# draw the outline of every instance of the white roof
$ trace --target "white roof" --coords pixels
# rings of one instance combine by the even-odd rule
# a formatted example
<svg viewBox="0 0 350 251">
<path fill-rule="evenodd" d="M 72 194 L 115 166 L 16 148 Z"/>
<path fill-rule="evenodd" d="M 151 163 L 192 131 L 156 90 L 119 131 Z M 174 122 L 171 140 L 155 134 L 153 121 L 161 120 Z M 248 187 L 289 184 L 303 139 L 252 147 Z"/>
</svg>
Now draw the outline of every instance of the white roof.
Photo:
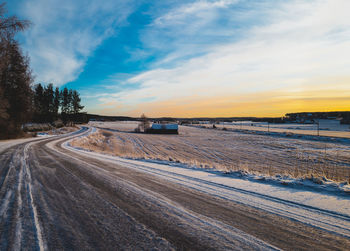
<svg viewBox="0 0 350 251">
<path fill-rule="evenodd" d="M 153 123 L 152 125 L 152 129 L 162 129 L 173 130 L 177 130 L 178 128 L 178 124 L 159 124 Z"/>
</svg>

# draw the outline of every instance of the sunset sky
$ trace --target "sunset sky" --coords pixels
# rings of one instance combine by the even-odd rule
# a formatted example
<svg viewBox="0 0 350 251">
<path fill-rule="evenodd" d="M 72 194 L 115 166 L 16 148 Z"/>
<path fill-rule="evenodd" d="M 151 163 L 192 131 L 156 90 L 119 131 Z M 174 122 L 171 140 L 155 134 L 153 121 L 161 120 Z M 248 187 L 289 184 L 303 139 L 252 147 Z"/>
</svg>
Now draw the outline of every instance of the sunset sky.
<svg viewBox="0 0 350 251">
<path fill-rule="evenodd" d="M 350 110 L 350 0 L 308 0 L 302 1 L 264 0 L 170 1 L 62 0 L 7 0 L 7 6 L 10 15 L 15 14 L 21 18 L 30 20 L 34 25 L 18 37 L 31 60 L 31 66 L 36 77 L 35 83 L 53 83 L 60 86 L 77 89 L 81 94 L 85 111 L 98 114 L 138 116 L 143 113 L 149 116 L 195 117 L 204 116 L 218 117 L 227 116 L 281 116 L 288 112 Z"/>
</svg>

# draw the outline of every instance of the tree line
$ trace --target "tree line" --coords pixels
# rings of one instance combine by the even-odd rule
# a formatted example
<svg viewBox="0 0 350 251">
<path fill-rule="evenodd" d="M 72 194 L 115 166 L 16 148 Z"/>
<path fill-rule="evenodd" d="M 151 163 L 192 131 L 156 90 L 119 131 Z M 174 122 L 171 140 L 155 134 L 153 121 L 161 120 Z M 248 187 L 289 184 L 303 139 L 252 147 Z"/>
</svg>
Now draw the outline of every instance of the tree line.
<svg viewBox="0 0 350 251">
<path fill-rule="evenodd" d="M 76 90 L 65 88 L 61 91 L 58 87 L 54 88 L 53 84 L 51 83 L 46 86 L 43 86 L 40 84 L 35 85 L 34 90 L 33 101 L 34 105 L 33 122 L 53 122 L 60 118 L 65 122 L 70 121 L 79 121 L 79 112 L 85 107 L 81 105 L 81 99 L 79 94 Z M 61 111 L 61 114 L 58 112 Z"/>
<path fill-rule="evenodd" d="M 78 91 L 65 89 L 59 90 L 56 86 L 55 90 L 52 83 L 44 87 L 40 84 L 33 86 L 33 75 L 29 63 L 29 57 L 23 53 L 19 44 L 15 37 L 17 33 L 24 30 L 30 26 L 30 22 L 25 20 L 20 20 L 15 16 L 6 17 L 6 9 L 5 3 L 0 4 L 0 138 L 8 138 L 15 137 L 22 133 L 21 129 L 23 124 L 30 121 L 41 122 L 52 122 L 60 117 L 65 122 L 71 121 L 78 118 L 79 111 L 84 107 L 79 103 L 81 102 Z M 61 109 L 61 114 L 58 113 Z"/>
</svg>

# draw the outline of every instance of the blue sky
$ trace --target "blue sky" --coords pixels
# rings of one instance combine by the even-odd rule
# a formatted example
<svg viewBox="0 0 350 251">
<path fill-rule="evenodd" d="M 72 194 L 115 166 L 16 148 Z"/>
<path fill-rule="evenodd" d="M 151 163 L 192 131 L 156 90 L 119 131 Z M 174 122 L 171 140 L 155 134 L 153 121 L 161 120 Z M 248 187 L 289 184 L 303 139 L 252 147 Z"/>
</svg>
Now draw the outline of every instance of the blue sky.
<svg viewBox="0 0 350 251">
<path fill-rule="evenodd" d="M 350 19 L 347 12 L 350 8 L 350 0 L 294 0 L 290 1 L 274 0 L 265 1 L 241 0 L 150 1 L 82 0 L 7 0 L 9 13 L 31 21 L 34 26 L 19 36 L 25 52 L 30 56 L 36 83 L 50 83 L 76 89 L 81 93 L 85 110 L 91 113 L 138 116 L 143 112 L 151 116 L 176 116 L 180 117 L 203 116 L 278 116 L 288 112 L 307 110 L 343 110 L 347 108 L 346 100 L 350 100 Z"/>
</svg>

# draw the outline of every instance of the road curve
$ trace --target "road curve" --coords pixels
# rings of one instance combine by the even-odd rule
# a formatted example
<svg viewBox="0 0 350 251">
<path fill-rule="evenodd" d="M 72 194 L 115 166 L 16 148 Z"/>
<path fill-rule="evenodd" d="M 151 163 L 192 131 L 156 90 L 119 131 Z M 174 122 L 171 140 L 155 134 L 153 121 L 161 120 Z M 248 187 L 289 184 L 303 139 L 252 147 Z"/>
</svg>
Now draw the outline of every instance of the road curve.
<svg viewBox="0 0 350 251">
<path fill-rule="evenodd" d="M 350 245 L 349 238 L 326 231 L 240 203 L 218 197 L 165 179 L 158 175 L 152 175 L 124 165 L 70 151 L 61 145 L 68 140 L 86 134 L 88 129 L 84 128 L 77 133 L 30 141 L 9 146 L 0 153 L 0 250 L 46 250 L 67 249 L 142 250 L 148 249 L 169 250 L 175 249 L 184 250 L 271 250 L 280 249 L 291 250 L 295 249 L 308 250 L 312 249 L 323 250 L 346 250 Z"/>
</svg>

